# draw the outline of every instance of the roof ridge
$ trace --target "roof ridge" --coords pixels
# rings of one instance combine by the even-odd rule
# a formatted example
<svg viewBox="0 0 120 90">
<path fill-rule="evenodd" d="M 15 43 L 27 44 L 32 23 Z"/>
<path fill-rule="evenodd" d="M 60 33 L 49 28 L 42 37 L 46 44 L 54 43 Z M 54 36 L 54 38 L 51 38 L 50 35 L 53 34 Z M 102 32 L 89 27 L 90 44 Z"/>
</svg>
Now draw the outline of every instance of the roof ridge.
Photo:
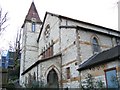
<svg viewBox="0 0 120 90">
<path fill-rule="evenodd" d="M 59 14 L 57 14 L 46 11 L 46 13 L 51 14 L 58 17 L 65 18 L 75 21 L 84 23 L 92 25 L 98 27 L 111 30 L 114 31 L 120 32 L 120 31 L 110 28 L 103 26 L 95 24 L 89 22 L 76 19 L 69 17 Z"/>
</svg>

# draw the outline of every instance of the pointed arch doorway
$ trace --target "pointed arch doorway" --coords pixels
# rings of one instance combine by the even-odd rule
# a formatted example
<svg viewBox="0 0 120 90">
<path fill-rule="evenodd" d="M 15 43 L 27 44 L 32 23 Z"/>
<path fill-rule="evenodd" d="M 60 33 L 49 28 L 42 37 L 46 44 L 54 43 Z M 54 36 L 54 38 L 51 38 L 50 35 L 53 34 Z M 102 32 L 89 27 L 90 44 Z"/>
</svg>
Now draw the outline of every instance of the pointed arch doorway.
<svg viewBox="0 0 120 90">
<path fill-rule="evenodd" d="M 51 70 L 50 70 L 47 76 L 47 83 L 49 88 L 59 88 L 58 77 L 58 76 L 55 70 L 53 69 Z"/>
</svg>

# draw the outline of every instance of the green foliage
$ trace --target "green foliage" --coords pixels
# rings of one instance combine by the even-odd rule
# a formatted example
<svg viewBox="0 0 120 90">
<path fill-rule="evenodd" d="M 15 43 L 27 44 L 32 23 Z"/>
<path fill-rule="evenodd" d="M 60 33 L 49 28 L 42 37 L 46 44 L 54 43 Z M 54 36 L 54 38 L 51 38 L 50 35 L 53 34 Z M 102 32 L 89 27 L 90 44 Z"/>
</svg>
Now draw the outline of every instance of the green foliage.
<svg viewBox="0 0 120 90">
<path fill-rule="evenodd" d="M 104 84 L 101 80 L 97 80 L 99 81 L 96 81 L 96 88 L 100 88 L 99 89 L 105 88 Z"/>
<path fill-rule="evenodd" d="M 25 84 L 25 87 L 30 89 L 35 88 L 47 88 L 47 86 L 43 81 L 39 81 L 33 80 L 34 81 L 29 84 Z"/>
<path fill-rule="evenodd" d="M 20 71 L 20 65 L 18 60 L 15 60 L 14 63 L 14 67 L 12 68 L 8 68 L 8 74 L 9 82 L 11 82 L 15 80 L 19 79 Z"/>
<path fill-rule="evenodd" d="M 15 89 L 15 85 L 12 83 L 8 83 L 6 88 L 8 89 L 6 90 L 11 90 Z"/>
<path fill-rule="evenodd" d="M 12 69 L 8 69 L 8 73 L 9 81 L 13 81 L 17 79 L 19 79 L 19 77 L 20 67 L 16 67 Z"/>
<path fill-rule="evenodd" d="M 95 89 L 100 90 L 98 89 L 103 89 L 104 87 L 104 83 L 100 80 L 95 80 L 95 79 L 92 75 L 88 73 L 86 77 L 85 76 L 85 81 L 82 82 L 82 88 L 85 89 L 91 90 Z"/>
<path fill-rule="evenodd" d="M 95 88 L 94 82 L 95 83 L 94 79 L 91 74 L 86 74 L 88 75 L 84 78 L 87 79 L 82 83 L 85 85 L 82 86 L 84 90 L 85 88 L 91 90 Z"/>
</svg>

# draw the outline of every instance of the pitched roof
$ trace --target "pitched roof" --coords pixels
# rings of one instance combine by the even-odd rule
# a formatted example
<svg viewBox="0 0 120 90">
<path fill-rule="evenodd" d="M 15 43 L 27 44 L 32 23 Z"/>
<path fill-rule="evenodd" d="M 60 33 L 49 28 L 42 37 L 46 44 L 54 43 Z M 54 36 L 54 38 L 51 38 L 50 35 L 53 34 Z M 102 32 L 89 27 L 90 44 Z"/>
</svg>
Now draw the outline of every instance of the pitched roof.
<svg viewBox="0 0 120 90">
<path fill-rule="evenodd" d="M 61 56 L 61 53 L 59 53 L 55 55 L 50 57 L 41 59 L 37 61 L 24 71 L 21 75 L 23 75 L 29 71 L 40 63 L 53 59 L 53 58 Z"/>
<path fill-rule="evenodd" d="M 75 19 L 61 15 L 56 14 L 48 12 L 46 12 L 44 18 L 41 30 L 40 31 L 37 41 L 38 43 L 39 41 L 39 39 L 41 35 L 44 24 L 48 13 L 49 14 L 52 16 L 56 16 L 56 17 L 65 19 L 70 20 L 75 22 L 82 23 L 93 26 L 104 29 L 106 29 L 106 31 L 108 31 L 118 33 L 118 37 L 120 35 L 120 31 L 119 31 L 105 27 L 98 25 L 86 22 Z M 76 28 L 80 27 L 81 26 L 76 26 Z M 99 32 L 101 31 L 96 31 Z M 95 31 L 95 30 L 94 29 L 94 31 Z M 108 34 L 109 34 L 109 33 L 108 32 Z"/>
<path fill-rule="evenodd" d="M 83 70 L 93 67 L 93 66 L 107 62 L 113 61 L 117 59 L 120 59 L 120 45 L 118 45 L 108 50 L 102 52 L 98 54 L 96 54 L 91 57 L 86 61 L 82 64 L 78 66 L 80 67 L 78 69 L 79 71 Z"/>
<path fill-rule="evenodd" d="M 26 16 L 25 19 L 24 24 L 26 20 L 27 21 L 31 21 L 32 18 L 36 18 L 36 22 L 38 23 L 42 23 L 42 21 L 41 21 L 36 8 L 34 3 L 33 1 Z M 23 23 L 22 28 L 24 25 Z"/>
</svg>

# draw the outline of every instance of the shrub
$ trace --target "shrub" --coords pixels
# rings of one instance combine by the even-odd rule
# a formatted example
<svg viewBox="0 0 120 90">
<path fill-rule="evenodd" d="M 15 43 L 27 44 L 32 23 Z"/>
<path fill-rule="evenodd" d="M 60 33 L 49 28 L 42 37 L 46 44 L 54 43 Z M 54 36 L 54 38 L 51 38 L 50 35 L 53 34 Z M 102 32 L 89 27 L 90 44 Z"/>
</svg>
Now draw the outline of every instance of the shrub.
<svg viewBox="0 0 120 90">
<path fill-rule="evenodd" d="M 105 88 L 104 87 L 104 83 L 100 80 L 95 80 L 95 79 L 92 75 L 88 73 L 86 77 L 85 76 L 85 81 L 82 82 L 82 88 L 85 89 L 90 90 L 97 89 L 97 90 Z"/>
</svg>

